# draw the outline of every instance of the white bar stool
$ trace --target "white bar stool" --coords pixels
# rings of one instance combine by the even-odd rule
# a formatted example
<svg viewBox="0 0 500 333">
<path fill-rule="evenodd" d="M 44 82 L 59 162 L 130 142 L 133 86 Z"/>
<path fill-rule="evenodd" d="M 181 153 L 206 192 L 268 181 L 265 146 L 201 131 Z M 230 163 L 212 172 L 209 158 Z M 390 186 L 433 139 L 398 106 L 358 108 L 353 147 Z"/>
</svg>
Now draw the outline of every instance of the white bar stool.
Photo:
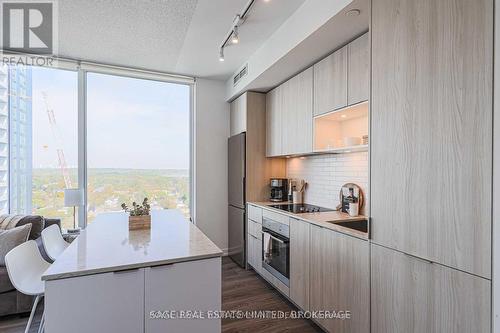
<svg viewBox="0 0 500 333">
<path fill-rule="evenodd" d="M 51 265 L 42 258 L 35 241 L 29 240 L 8 252 L 5 257 L 5 262 L 9 278 L 14 287 L 21 293 L 28 295 L 36 296 L 34 303 L 25 332 L 28 333 L 39 301 L 44 295 L 44 281 L 41 280 L 42 275 Z M 44 315 L 43 313 L 38 332 L 42 332 L 44 328 Z"/>
<path fill-rule="evenodd" d="M 48 256 L 49 256 L 54 262 L 57 258 L 70 244 L 64 240 L 62 236 L 61 231 L 58 225 L 54 224 L 49 227 L 42 230 L 41 236 L 44 247 Z"/>
</svg>

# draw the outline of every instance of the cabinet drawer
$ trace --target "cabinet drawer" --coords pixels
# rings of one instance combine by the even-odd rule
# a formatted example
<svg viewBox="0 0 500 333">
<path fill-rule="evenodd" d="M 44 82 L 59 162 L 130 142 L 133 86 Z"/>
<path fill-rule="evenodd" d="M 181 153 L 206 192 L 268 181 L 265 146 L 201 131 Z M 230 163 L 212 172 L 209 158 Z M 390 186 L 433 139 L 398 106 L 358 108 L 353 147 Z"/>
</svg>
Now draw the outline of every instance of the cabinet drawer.
<svg viewBox="0 0 500 333">
<path fill-rule="evenodd" d="M 262 223 L 262 209 L 258 207 L 252 205 L 248 205 L 248 218 L 253 221 L 258 223 Z"/>
<path fill-rule="evenodd" d="M 280 214 L 269 210 L 264 209 L 263 211 L 262 209 L 262 215 L 263 219 L 267 219 L 266 218 L 274 221 L 279 222 L 283 224 L 289 225 L 289 219 L 287 215 Z"/>
<path fill-rule="evenodd" d="M 249 219 L 248 220 L 248 233 L 254 237 L 260 240 L 262 239 L 261 232 L 262 229 L 261 224 L 260 224 Z"/>
</svg>

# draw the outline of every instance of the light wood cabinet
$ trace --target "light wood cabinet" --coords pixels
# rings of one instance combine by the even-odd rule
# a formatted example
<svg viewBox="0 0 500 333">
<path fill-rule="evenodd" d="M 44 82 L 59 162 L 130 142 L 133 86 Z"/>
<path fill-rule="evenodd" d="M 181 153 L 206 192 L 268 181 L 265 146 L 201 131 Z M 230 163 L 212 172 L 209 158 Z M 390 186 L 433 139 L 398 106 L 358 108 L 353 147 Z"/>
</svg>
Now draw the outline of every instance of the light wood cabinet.
<svg viewBox="0 0 500 333">
<path fill-rule="evenodd" d="M 266 121 L 266 94 L 253 92 L 246 92 L 231 103 L 230 107 L 231 113 L 230 112 L 231 134 L 238 134 L 242 132 L 246 132 L 246 167 L 246 180 L 245 195 L 247 201 L 264 201 L 269 199 L 269 179 L 273 177 L 285 177 L 285 159 L 275 159 L 271 160 L 266 158 L 267 149 L 266 146 L 266 126 L 274 122 Z"/>
<path fill-rule="evenodd" d="M 348 65 L 347 45 L 314 65 L 314 116 L 325 113 L 347 106 L 347 93 Z"/>
<path fill-rule="evenodd" d="M 372 4 L 372 72 L 371 121 L 371 193 L 372 238 L 374 242 L 420 257 L 487 278 L 491 278 L 492 142 L 493 0 L 418 0 L 375 0 Z"/>
<path fill-rule="evenodd" d="M 312 151 L 312 134 L 313 80 L 313 69 L 311 67 L 292 78 L 283 84 L 282 141 L 283 154 L 289 155 L 307 153 Z"/>
<path fill-rule="evenodd" d="M 370 71 L 369 73 L 370 61 L 369 36 L 367 33 L 348 44 L 348 71 L 347 80 L 348 84 L 347 95 L 347 104 L 351 105 L 369 100 L 370 78 Z"/>
<path fill-rule="evenodd" d="M 425 332 L 434 333 L 477 332 L 490 332 L 490 316 L 491 306 L 490 302 L 491 284 L 489 280 L 443 266 L 425 261 L 381 246 L 371 245 L 371 325 L 373 333 Z"/>
<path fill-rule="evenodd" d="M 283 100 L 282 95 L 283 86 L 279 86 L 266 94 L 266 155 L 269 157 L 278 156 L 282 155 L 283 148 L 282 147 L 282 104 Z"/>
<path fill-rule="evenodd" d="M 310 259 L 310 224 L 306 222 L 291 218 L 289 219 L 290 232 L 290 299 L 303 310 L 309 310 L 309 301 L 310 281 L 309 277 L 310 269 L 309 265 Z"/>
<path fill-rule="evenodd" d="M 312 68 L 309 68 L 284 83 L 267 94 L 266 101 L 267 123 L 267 156 L 278 156 L 307 153 L 312 152 L 312 124 L 313 72 Z"/>
<path fill-rule="evenodd" d="M 369 332 L 369 320 L 370 316 L 369 309 L 369 249 L 368 241 L 359 239 L 327 229 L 311 225 L 310 230 L 310 310 L 315 311 L 323 310 L 350 311 L 351 318 L 346 320 L 336 319 L 319 319 L 319 323 L 330 332 Z"/>
</svg>

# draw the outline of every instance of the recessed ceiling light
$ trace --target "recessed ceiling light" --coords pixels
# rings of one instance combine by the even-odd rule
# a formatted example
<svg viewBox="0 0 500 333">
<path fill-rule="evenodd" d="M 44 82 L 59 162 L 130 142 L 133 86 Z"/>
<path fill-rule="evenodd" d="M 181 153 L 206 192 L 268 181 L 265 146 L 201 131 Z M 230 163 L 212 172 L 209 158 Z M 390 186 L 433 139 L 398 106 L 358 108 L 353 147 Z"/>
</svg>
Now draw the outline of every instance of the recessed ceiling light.
<svg viewBox="0 0 500 333">
<path fill-rule="evenodd" d="M 359 16 L 361 11 L 358 9 L 354 9 L 350 10 L 346 12 L 346 16 L 351 17 Z"/>
</svg>

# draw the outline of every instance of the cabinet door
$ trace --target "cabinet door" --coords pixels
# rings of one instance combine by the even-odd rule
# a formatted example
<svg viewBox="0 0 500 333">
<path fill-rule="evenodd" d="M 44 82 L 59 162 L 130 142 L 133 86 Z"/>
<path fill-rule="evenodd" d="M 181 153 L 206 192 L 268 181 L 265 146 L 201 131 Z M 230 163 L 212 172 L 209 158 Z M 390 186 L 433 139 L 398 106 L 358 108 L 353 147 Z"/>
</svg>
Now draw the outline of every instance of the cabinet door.
<svg viewBox="0 0 500 333">
<path fill-rule="evenodd" d="M 246 131 L 247 125 L 247 92 L 230 103 L 230 136 L 236 135 Z"/>
<path fill-rule="evenodd" d="M 256 272 L 261 273 L 262 267 L 262 242 L 261 238 L 256 237 L 252 237 L 252 241 L 254 242 L 253 249 L 253 263 L 254 261 L 253 267 Z"/>
<path fill-rule="evenodd" d="M 253 238 L 254 238 L 251 233 L 248 233 L 247 236 L 247 252 L 246 259 L 247 257 L 247 262 L 250 266 L 254 267 L 254 243 Z"/>
<path fill-rule="evenodd" d="M 146 318 L 145 325 L 145 333 L 181 332 L 204 332 L 219 333 L 221 329 L 221 321 L 214 319 L 150 319 L 150 311 L 199 311 L 203 312 L 221 310 L 221 259 L 216 257 L 211 259 L 199 260 L 147 268 L 145 272 L 145 297 L 144 302 Z"/>
<path fill-rule="evenodd" d="M 290 227 L 290 297 L 302 310 L 309 310 L 309 290 L 310 286 L 309 277 L 310 269 L 309 265 L 310 259 L 310 243 L 309 239 L 310 235 L 309 229 L 310 225 L 306 222 L 291 218 L 289 223 Z"/>
<path fill-rule="evenodd" d="M 311 311 L 327 310 L 332 311 L 350 311 L 351 319 L 319 319 L 318 322 L 330 332 L 356 333 L 369 331 L 369 255 L 368 242 L 327 229 L 311 225 L 310 230 L 311 234 L 310 271 L 310 307 Z"/>
<path fill-rule="evenodd" d="M 369 45 L 369 38 L 368 33 L 366 33 L 349 44 L 348 45 L 348 105 L 355 104 L 369 99 L 370 76 L 369 73 L 370 54 Z"/>
<path fill-rule="evenodd" d="M 339 108 L 347 106 L 347 45 L 314 65 L 314 115 L 317 115 L 332 111 Z"/>
<path fill-rule="evenodd" d="M 144 269 L 97 274 L 49 281 L 45 282 L 46 294 L 45 301 L 46 331 L 53 333 L 63 333 L 72 332 L 77 333 L 100 332 L 112 332 L 135 333 L 144 332 Z"/>
<path fill-rule="evenodd" d="M 371 161 L 371 227 L 373 242 L 487 278 L 491 277 L 492 144 L 493 0 L 418 0 L 374 0 L 372 4 L 372 54 L 371 155 L 375 157 Z"/>
<path fill-rule="evenodd" d="M 248 251 L 247 258 L 248 264 L 258 273 L 260 273 L 262 268 L 262 242 L 261 238 L 256 237 L 251 234 L 247 234 L 247 247 Z"/>
<path fill-rule="evenodd" d="M 283 87 L 279 86 L 274 89 L 266 94 L 266 155 L 269 157 L 274 156 L 278 156 L 282 155 L 282 109 L 282 88 Z"/>
<path fill-rule="evenodd" d="M 443 266 L 435 264 L 380 246 L 371 245 L 371 300 L 372 304 L 371 325 L 373 333 L 425 332 L 434 333 L 475 332 L 490 332 L 490 297 L 491 289 L 489 280 Z"/>
<path fill-rule="evenodd" d="M 312 152 L 312 143 L 313 139 L 312 130 L 312 124 L 313 120 L 312 112 L 313 100 L 312 102 L 313 92 L 313 69 L 309 68 L 289 80 L 282 85 L 283 98 L 282 139 L 283 153 L 291 155 Z"/>
</svg>

